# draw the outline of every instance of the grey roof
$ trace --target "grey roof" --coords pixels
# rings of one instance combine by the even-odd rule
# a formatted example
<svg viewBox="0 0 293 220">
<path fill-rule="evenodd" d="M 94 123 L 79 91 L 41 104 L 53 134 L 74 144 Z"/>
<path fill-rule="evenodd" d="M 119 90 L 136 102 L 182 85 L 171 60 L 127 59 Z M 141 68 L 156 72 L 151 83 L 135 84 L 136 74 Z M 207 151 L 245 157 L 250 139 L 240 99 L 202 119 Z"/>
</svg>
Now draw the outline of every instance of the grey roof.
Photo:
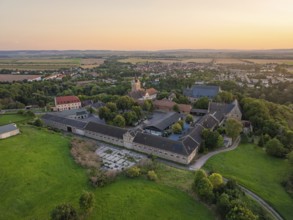
<svg viewBox="0 0 293 220">
<path fill-rule="evenodd" d="M 183 94 L 186 96 L 196 98 L 207 97 L 212 98 L 216 96 L 219 92 L 220 91 L 220 87 L 218 86 L 214 86 L 200 85 L 196 85 L 191 88 L 188 88 L 184 90 Z"/>
<path fill-rule="evenodd" d="M 58 112 L 53 112 L 48 114 L 56 115 L 62 117 L 69 117 L 74 115 L 75 116 L 81 115 L 88 114 L 86 110 L 87 109 L 82 108 L 80 109 L 76 109 L 66 110 Z"/>
<path fill-rule="evenodd" d="M 2 134 L 13 131 L 18 129 L 15 124 L 6 124 L 8 125 L 0 126 L 0 134 Z"/>
<path fill-rule="evenodd" d="M 204 116 L 198 121 L 197 125 L 198 124 L 199 124 L 203 126 L 204 128 L 211 129 L 215 128 L 219 123 L 219 120 L 212 115 L 210 114 L 208 114 Z"/>
<path fill-rule="evenodd" d="M 150 135 L 152 134 L 140 133 L 141 132 L 137 133 L 133 141 L 135 143 L 141 144 L 149 146 L 167 151 L 173 152 L 177 154 L 185 155 L 186 156 L 190 154 L 191 151 L 192 153 L 191 149 L 194 149 L 198 146 L 194 146 L 194 147 L 188 145 L 188 149 L 184 146 L 183 142 L 169 139 L 160 136 Z"/>
<path fill-rule="evenodd" d="M 85 122 L 72 119 L 68 119 L 68 118 L 61 117 L 51 114 L 46 114 L 41 117 L 44 120 L 48 120 L 60 123 L 66 125 L 71 126 L 77 128 L 84 128 L 87 123 Z"/>
<path fill-rule="evenodd" d="M 96 123 L 94 122 L 87 122 L 89 123 L 85 126 L 85 130 L 91 131 L 93 132 L 100 133 L 105 135 L 110 136 L 121 139 L 123 139 L 123 135 L 128 131 L 125 129 L 109 125 Z"/>
<path fill-rule="evenodd" d="M 232 111 L 235 106 L 236 105 L 232 103 L 230 104 L 220 103 L 210 102 L 209 105 L 209 112 L 215 116 L 215 118 L 217 118 L 220 123 L 228 113 Z"/>
<path fill-rule="evenodd" d="M 153 129 L 161 131 L 163 131 L 167 128 L 173 124 L 178 121 L 181 116 L 179 113 L 175 112 L 167 112 L 166 115 L 159 120 L 145 126 L 144 129 Z"/>
</svg>

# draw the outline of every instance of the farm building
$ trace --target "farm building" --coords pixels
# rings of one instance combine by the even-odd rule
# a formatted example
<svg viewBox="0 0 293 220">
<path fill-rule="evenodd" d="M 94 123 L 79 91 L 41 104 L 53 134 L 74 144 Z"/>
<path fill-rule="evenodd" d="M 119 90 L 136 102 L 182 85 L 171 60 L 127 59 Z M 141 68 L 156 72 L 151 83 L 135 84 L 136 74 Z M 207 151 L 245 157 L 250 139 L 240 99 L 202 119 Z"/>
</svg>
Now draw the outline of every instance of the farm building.
<svg viewBox="0 0 293 220">
<path fill-rule="evenodd" d="M 20 133 L 19 128 L 18 130 L 17 125 L 13 123 L 14 124 L 9 124 L 2 126 L 0 126 L 0 139 L 2 139 L 10 137 L 16 135 Z"/>
<path fill-rule="evenodd" d="M 136 78 L 132 80 L 131 84 L 132 88 L 131 92 L 127 95 L 136 100 L 152 100 L 156 99 L 157 95 L 157 90 L 153 88 L 145 89 L 141 88 L 141 84 L 138 78 L 134 77 Z"/>
<path fill-rule="evenodd" d="M 81 102 L 79 98 L 75 96 L 62 96 L 58 97 L 55 97 L 55 108 L 54 106 L 53 111 L 62 111 L 66 110 L 77 109 L 81 108 Z"/>
<path fill-rule="evenodd" d="M 219 86 L 215 86 L 199 85 L 194 85 L 193 87 L 185 89 L 183 93 L 184 95 L 188 97 L 190 101 L 194 101 L 198 99 L 203 97 L 207 97 L 210 99 L 212 99 L 217 96 L 220 91 L 221 93 L 221 90 Z"/>
<path fill-rule="evenodd" d="M 169 113 L 162 114 L 161 118 L 152 122 L 144 127 L 145 132 L 148 133 L 159 136 L 162 136 L 164 131 L 170 128 L 173 124 L 177 122 L 181 119 L 181 115 L 179 113 L 175 112 L 167 112 Z"/>
<path fill-rule="evenodd" d="M 173 111 L 173 107 L 176 105 L 178 105 L 179 111 L 182 113 L 189 114 L 192 108 L 191 105 L 185 104 L 178 104 L 174 102 L 167 99 L 163 99 L 161 100 L 155 100 L 153 103 L 154 107 L 156 110 L 169 111 Z"/>
<path fill-rule="evenodd" d="M 58 129 L 102 141 L 130 149 L 150 155 L 154 155 L 164 159 L 183 164 L 189 164 L 196 155 L 202 141 L 201 136 L 202 129 L 209 129 L 213 130 L 223 123 L 226 119 L 231 117 L 239 119 L 241 118 L 241 113 L 237 101 L 232 102 L 234 103 L 228 104 L 211 103 L 209 107 L 208 113 L 204 116 L 191 127 L 187 131 L 184 135 L 177 140 L 170 139 L 157 135 L 153 135 L 153 132 L 147 132 L 146 130 L 161 132 L 180 119 L 180 114 L 175 112 L 163 113 L 161 114 L 169 116 L 162 120 L 154 120 L 150 124 L 146 124 L 145 130 L 139 129 L 131 129 L 129 130 L 109 125 L 97 123 L 92 121 L 88 122 L 79 120 L 66 118 L 50 114 L 42 115 L 42 119 L 46 125 Z M 226 146 L 229 146 L 228 141 Z"/>
</svg>

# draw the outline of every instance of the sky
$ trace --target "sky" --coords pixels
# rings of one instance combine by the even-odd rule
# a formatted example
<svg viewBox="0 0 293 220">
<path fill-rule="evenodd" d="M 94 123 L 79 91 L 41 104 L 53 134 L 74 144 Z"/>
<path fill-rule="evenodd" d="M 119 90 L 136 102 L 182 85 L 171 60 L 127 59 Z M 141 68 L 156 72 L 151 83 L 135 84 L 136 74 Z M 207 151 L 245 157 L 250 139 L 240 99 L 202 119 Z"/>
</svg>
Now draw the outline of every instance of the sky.
<svg viewBox="0 0 293 220">
<path fill-rule="evenodd" d="M 11 0 L 0 0 L 0 50 L 67 50 L 71 49 L 90 50 L 154 50 L 177 49 L 241 49 L 245 50 L 256 49 L 277 49 L 293 48 L 293 0 L 287 0 L 149 0 Z"/>
</svg>

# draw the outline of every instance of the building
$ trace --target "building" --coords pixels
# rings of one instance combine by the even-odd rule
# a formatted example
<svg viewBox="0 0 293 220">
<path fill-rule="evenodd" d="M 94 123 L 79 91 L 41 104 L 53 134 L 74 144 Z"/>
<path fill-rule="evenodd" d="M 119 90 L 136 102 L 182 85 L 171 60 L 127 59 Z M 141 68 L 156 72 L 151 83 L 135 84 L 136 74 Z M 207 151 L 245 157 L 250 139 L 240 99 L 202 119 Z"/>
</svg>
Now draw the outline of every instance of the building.
<svg viewBox="0 0 293 220">
<path fill-rule="evenodd" d="M 79 98 L 75 96 L 61 96 L 59 97 L 55 97 L 55 107 L 53 107 L 53 111 L 62 111 L 66 110 L 77 109 L 81 108 L 81 102 Z"/>
<path fill-rule="evenodd" d="M 9 124 L 2 126 L 0 126 L 0 139 L 4 139 L 18 134 L 20 133 L 19 129 L 18 129 L 16 124 L 12 123 L 13 124 Z"/>
<path fill-rule="evenodd" d="M 211 100 L 218 95 L 219 92 L 221 92 L 221 90 L 219 86 L 198 85 L 194 85 L 193 87 L 185 89 L 183 92 L 184 95 L 187 96 L 190 101 L 194 101 L 198 99 L 203 97 L 207 97 Z"/>
<path fill-rule="evenodd" d="M 66 118 L 75 119 L 83 119 L 88 118 L 89 114 L 84 108 L 80 108 L 82 109 L 76 109 L 66 110 L 58 112 L 53 113 L 51 114 L 56 114 L 58 116 Z"/>
<path fill-rule="evenodd" d="M 154 109 L 158 110 L 167 111 L 173 111 L 174 106 L 177 104 L 180 112 L 185 114 L 189 114 L 192 108 L 192 106 L 191 105 L 183 104 L 178 104 L 174 102 L 167 99 L 164 99 L 160 100 L 155 100 L 154 103 L 153 101 Z"/>
<path fill-rule="evenodd" d="M 130 93 L 127 95 L 136 100 L 152 100 L 156 99 L 157 95 L 157 90 L 153 88 L 145 89 L 141 88 L 141 84 L 139 79 L 136 77 L 131 81 L 131 85 L 132 89 Z"/>
<path fill-rule="evenodd" d="M 144 126 L 144 130 L 145 132 L 153 135 L 162 136 L 165 130 L 170 129 L 173 124 L 177 122 L 182 118 L 180 114 L 176 112 L 169 112 L 165 114 L 164 113 L 160 119 L 153 122 Z"/>
<path fill-rule="evenodd" d="M 196 155 L 202 141 L 201 134 L 204 129 L 210 129 L 212 130 L 223 124 L 226 119 L 231 117 L 241 119 L 241 113 L 237 101 L 230 104 L 210 103 L 210 104 L 208 113 L 199 120 L 178 140 L 173 140 L 157 135 L 160 133 L 178 120 L 178 113 L 174 112 L 170 113 L 168 117 L 161 121 L 159 120 L 155 123 L 146 125 L 145 130 L 137 129 L 129 130 L 109 125 L 92 122 L 93 121 L 87 122 L 62 117 L 50 114 L 46 114 L 42 116 L 43 123 L 53 128 L 88 137 L 97 140 L 102 141 L 130 149 L 150 155 L 154 155 L 161 158 L 186 165 L 192 161 Z M 228 141 L 225 146 L 232 144 Z"/>
</svg>

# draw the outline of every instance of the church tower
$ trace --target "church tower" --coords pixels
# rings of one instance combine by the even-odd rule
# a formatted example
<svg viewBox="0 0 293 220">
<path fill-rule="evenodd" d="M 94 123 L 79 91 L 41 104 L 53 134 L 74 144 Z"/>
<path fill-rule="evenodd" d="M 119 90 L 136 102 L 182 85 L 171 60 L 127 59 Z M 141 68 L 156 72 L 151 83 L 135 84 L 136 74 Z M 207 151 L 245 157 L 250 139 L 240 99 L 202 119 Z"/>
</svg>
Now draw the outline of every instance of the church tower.
<svg viewBox="0 0 293 220">
<path fill-rule="evenodd" d="M 141 89 L 141 84 L 138 78 L 136 77 L 131 81 L 132 91 L 140 91 Z"/>
</svg>

